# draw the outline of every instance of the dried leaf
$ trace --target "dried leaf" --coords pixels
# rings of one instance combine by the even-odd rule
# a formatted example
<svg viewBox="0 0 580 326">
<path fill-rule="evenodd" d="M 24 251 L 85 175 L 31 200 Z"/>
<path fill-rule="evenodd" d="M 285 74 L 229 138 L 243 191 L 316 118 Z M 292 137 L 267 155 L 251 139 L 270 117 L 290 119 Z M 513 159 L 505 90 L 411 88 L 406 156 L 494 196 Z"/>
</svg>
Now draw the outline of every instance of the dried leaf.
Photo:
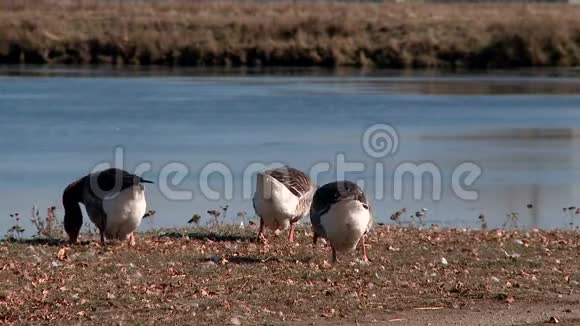
<svg viewBox="0 0 580 326">
<path fill-rule="evenodd" d="M 63 247 L 58 250 L 57 256 L 58 260 L 63 261 L 67 259 L 66 248 Z"/>
</svg>

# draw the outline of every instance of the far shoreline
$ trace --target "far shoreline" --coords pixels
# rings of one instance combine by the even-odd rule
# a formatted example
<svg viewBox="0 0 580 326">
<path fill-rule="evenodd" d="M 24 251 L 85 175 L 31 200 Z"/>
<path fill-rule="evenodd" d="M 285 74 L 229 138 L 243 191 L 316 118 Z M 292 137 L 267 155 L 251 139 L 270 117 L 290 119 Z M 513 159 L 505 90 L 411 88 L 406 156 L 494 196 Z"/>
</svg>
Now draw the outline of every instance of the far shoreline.
<svg viewBox="0 0 580 326">
<path fill-rule="evenodd" d="M 503 68 L 387 68 L 339 66 L 335 67 L 311 66 L 202 66 L 130 65 L 90 64 L 72 64 L 52 63 L 36 64 L 21 63 L 17 64 L 0 64 L 0 77 L 100 77 L 187 77 L 201 78 L 224 77 L 286 77 L 309 78 L 429 78 L 491 76 L 498 78 L 505 77 L 540 78 L 576 78 L 580 73 L 580 67 L 525 67 Z"/>
<path fill-rule="evenodd" d="M 24 4 L 0 0 L 0 64 L 99 65 L 113 67 L 210 67 L 227 68 L 310 67 L 331 68 L 344 67 L 374 69 L 449 69 L 453 70 L 510 69 L 528 67 L 580 67 L 580 7 L 570 4 L 452 4 L 297 2 L 282 1 L 269 3 L 220 1 L 167 1 L 127 4 L 123 2 L 91 0 L 75 3 L 43 0 Z"/>
</svg>

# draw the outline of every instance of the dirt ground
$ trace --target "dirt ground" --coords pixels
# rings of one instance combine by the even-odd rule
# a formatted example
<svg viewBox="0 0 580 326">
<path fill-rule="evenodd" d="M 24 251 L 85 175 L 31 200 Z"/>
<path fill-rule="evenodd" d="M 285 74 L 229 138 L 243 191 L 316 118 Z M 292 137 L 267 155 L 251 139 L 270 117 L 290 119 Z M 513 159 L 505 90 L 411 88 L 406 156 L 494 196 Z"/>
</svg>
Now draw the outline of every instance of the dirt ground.
<svg viewBox="0 0 580 326">
<path fill-rule="evenodd" d="M 112 243 L 103 248 L 92 238 L 72 247 L 61 241 L 22 241 L 0 242 L 0 323 L 115 324 L 159 324 L 163 323 L 211 325 L 466 325 L 538 325 L 557 322 L 564 325 L 580 325 L 580 234 L 568 231 L 507 231 L 503 230 L 479 231 L 458 229 L 438 230 L 376 226 L 369 236 L 367 247 L 371 263 L 360 262 L 360 251 L 340 256 L 341 263 L 330 265 L 330 249 L 323 244 L 313 245 L 308 227 L 298 229 L 296 244 L 288 244 L 284 234 L 269 234 L 269 245 L 254 242 L 255 229 L 245 228 L 191 229 L 139 234 L 136 247 L 130 248 L 124 243 Z"/>
</svg>

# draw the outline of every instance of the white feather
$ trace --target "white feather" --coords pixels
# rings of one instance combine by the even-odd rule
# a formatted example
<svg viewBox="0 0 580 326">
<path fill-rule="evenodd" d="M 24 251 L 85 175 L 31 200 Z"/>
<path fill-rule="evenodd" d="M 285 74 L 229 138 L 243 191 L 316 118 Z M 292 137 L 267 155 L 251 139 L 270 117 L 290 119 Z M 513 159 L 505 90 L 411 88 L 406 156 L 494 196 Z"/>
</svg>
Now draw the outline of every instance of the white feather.
<svg viewBox="0 0 580 326">
<path fill-rule="evenodd" d="M 342 200 L 332 205 L 328 212 L 322 215 L 320 221 L 326 235 L 326 237 L 337 251 L 349 251 L 354 250 L 365 232 L 367 232 L 371 221 L 371 215 L 368 209 L 364 207 L 361 202 L 354 200 Z"/>
<path fill-rule="evenodd" d="M 292 193 L 284 184 L 272 177 L 266 174 L 258 174 L 257 185 L 253 200 L 256 214 L 262 218 L 266 227 L 275 230 L 282 230 L 288 228 L 292 219 L 295 215 L 295 211 L 300 199 Z"/>
<path fill-rule="evenodd" d="M 103 202 L 103 209 L 107 216 L 105 235 L 107 239 L 116 239 L 125 240 L 133 232 L 138 228 L 146 211 L 146 201 L 143 185 L 135 185 L 124 190 L 114 197 L 106 198 Z"/>
</svg>

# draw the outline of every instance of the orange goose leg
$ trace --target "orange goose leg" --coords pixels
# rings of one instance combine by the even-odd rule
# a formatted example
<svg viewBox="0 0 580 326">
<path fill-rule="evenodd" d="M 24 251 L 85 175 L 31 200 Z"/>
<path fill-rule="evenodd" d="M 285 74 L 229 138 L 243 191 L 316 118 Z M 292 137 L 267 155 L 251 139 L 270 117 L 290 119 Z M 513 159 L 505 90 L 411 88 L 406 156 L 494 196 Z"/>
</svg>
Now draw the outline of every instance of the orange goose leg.
<svg viewBox="0 0 580 326">
<path fill-rule="evenodd" d="M 130 235 L 129 240 L 129 246 L 135 246 L 136 244 L 134 232 L 133 231 Z"/>
<path fill-rule="evenodd" d="M 361 243 L 363 255 L 363 261 L 367 262 L 369 261 L 366 250 L 366 240 L 365 242 L 366 237 L 367 236 L 363 235 L 362 240 L 362 245 Z"/>
<path fill-rule="evenodd" d="M 288 241 L 292 243 L 295 239 L 295 224 L 293 221 L 290 225 L 290 229 L 289 234 Z"/>
<path fill-rule="evenodd" d="M 260 241 L 264 243 L 267 243 L 267 240 L 264 234 L 264 222 L 262 218 L 260 218 L 260 223 L 258 235 L 258 241 Z"/>
</svg>

